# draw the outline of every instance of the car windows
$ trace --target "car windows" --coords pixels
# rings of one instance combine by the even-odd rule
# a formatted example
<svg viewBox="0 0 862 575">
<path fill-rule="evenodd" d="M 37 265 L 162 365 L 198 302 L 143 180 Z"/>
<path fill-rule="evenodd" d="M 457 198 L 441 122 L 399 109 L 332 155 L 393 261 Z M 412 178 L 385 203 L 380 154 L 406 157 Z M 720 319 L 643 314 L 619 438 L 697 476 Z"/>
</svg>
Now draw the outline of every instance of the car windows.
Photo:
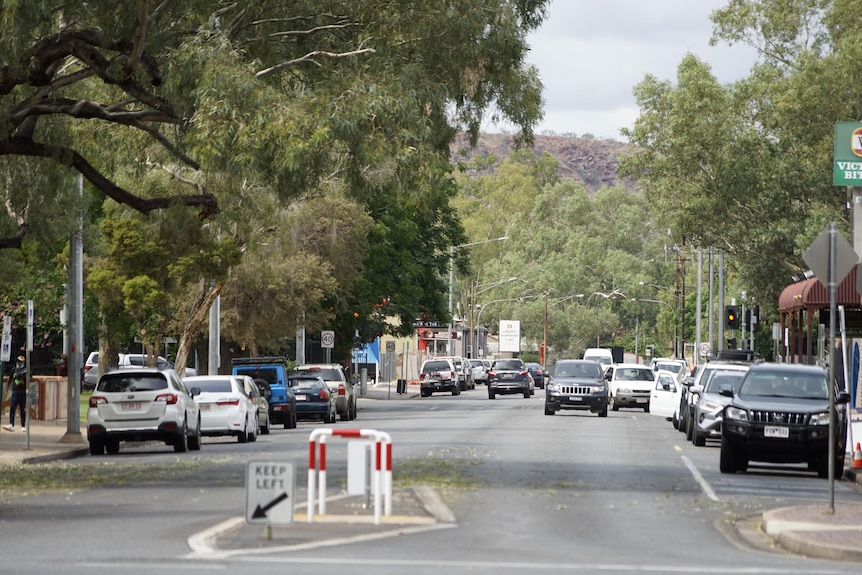
<svg viewBox="0 0 862 575">
<path fill-rule="evenodd" d="M 166 379 L 155 374 L 137 375 L 132 376 L 107 374 L 101 378 L 97 390 L 107 393 L 141 392 L 144 391 L 156 391 L 168 388 L 168 383 Z"/>
<path fill-rule="evenodd" d="M 683 370 L 684 366 L 678 363 L 657 363 L 655 367 L 655 371 L 664 370 L 670 371 L 674 373 L 679 374 Z"/>
<path fill-rule="evenodd" d="M 253 369 L 255 368 L 246 369 L 240 366 L 235 368 L 236 372 L 250 377 L 254 380 L 261 380 L 268 384 L 274 384 L 278 382 L 278 370 L 274 368 L 269 368 Z"/>
<path fill-rule="evenodd" d="M 522 363 L 518 360 L 498 360 L 494 365 L 494 370 L 514 370 L 518 371 L 522 369 Z"/>
<path fill-rule="evenodd" d="M 425 363 L 423 368 L 423 372 L 426 373 L 437 371 L 451 371 L 451 365 L 446 361 L 429 361 Z"/>
<path fill-rule="evenodd" d="M 785 397 L 815 399 L 828 399 L 828 391 L 826 385 L 826 377 L 813 374 L 808 375 L 759 372 L 750 374 L 745 380 L 739 391 L 740 395 L 774 397 Z"/>
<path fill-rule="evenodd" d="M 617 380 L 626 381 L 654 381 L 654 376 L 652 370 L 633 368 L 625 368 L 623 369 L 617 368 L 615 372 L 615 376 Z"/>
<path fill-rule="evenodd" d="M 223 380 L 212 380 L 194 381 L 195 386 L 199 388 L 202 392 L 223 393 L 228 393 L 232 391 L 232 386 L 230 380 L 225 379 Z"/>
<path fill-rule="evenodd" d="M 718 394 L 722 387 L 732 387 L 735 392 L 739 390 L 739 387 L 744 377 L 745 373 L 744 371 L 718 371 L 712 375 L 704 391 Z"/>
<path fill-rule="evenodd" d="M 665 386 L 668 386 L 668 390 L 674 392 L 676 391 L 676 387 L 675 382 L 673 377 L 667 374 L 659 374 L 657 380 L 655 390 L 665 390 Z"/>
<path fill-rule="evenodd" d="M 316 389 L 320 387 L 320 380 L 313 378 L 293 378 L 289 381 L 291 382 L 291 386 L 297 390 L 309 390 Z"/>
</svg>

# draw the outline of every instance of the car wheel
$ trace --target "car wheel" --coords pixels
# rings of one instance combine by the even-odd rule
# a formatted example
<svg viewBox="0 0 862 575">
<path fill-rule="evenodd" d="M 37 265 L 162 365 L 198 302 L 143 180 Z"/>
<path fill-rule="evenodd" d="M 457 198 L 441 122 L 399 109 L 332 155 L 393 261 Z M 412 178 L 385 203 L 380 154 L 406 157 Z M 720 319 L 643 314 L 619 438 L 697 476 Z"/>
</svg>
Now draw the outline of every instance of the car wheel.
<svg viewBox="0 0 862 575">
<path fill-rule="evenodd" d="M 120 440 L 110 440 L 105 443 L 105 449 L 108 454 L 118 454 L 120 450 Z"/>
<path fill-rule="evenodd" d="M 720 472 L 724 474 L 735 474 L 740 468 L 739 463 L 740 457 L 736 449 L 724 437 L 721 444 L 720 459 L 719 464 Z"/>
<path fill-rule="evenodd" d="M 706 445 L 706 434 L 704 434 L 695 429 L 693 432 L 693 439 L 692 441 L 694 445 L 698 447 L 702 447 Z"/>
<path fill-rule="evenodd" d="M 342 421 L 349 421 L 350 419 L 350 406 L 348 401 L 348 404 L 345 410 L 339 414 Z"/>
<path fill-rule="evenodd" d="M 289 418 L 289 424 L 291 429 L 293 429 L 297 428 L 298 422 L 298 416 L 294 407 L 294 410 L 290 413 Z"/>
<path fill-rule="evenodd" d="M 268 435 L 270 432 L 270 422 L 268 414 L 267 414 L 265 422 L 261 425 L 261 429 L 260 431 L 262 435 Z"/>
<path fill-rule="evenodd" d="M 675 414 L 672 417 L 672 424 L 675 430 L 679 428 L 679 419 L 677 413 L 673 413 Z"/>
<path fill-rule="evenodd" d="M 686 439 L 692 442 L 693 438 L 694 429 L 696 425 L 694 418 L 690 416 L 687 426 L 686 433 Z"/>
<path fill-rule="evenodd" d="M 355 400 L 352 404 L 352 407 L 350 411 L 350 420 L 355 420 L 357 416 L 358 406 Z"/>
<path fill-rule="evenodd" d="M 91 455 L 96 456 L 102 456 L 105 452 L 105 445 L 102 441 L 98 440 L 90 440 L 89 445 L 89 451 Z"/>
<path fill-rule="evenodd" d="M 430 396 L 431 394 L 426 392 L 426 390 L 422 389 L 424 390 L 420 390 L 420 396 L 424 398 Z"/>
<path fill-rule="evenodd" d="M 644 407 L 644 411 L 647 413 L 651 412 L 650 411 L 650 409 L 649 405 L 648 405 Z"/>
<path fill-rule="evenodd" d="M 188 446 L 190 450 L 197 451 L 201 449 L 202 441 L 202 436 L 200 426 L 200 420 L 198 420 L 195 433 L 188 439 Z"/>
<path fill-rule="evenodd" d="M 248 442 L 255 442 L 260 428 L 259 421 L 257 415 L 255 417 L 254 425 L 252 431 L 248 436 Z"/>
<path fill-rule="evenodd" d="M 175 452 L 182 453 L 188 451 L 188 435 L 187 422 L 184 422 L 181 430 L 177 437 L 175 438 L 173 446 Z"/>
<path fill-rule="evenodd" d="M 451 392 L 453 396 L 457 396 L 460 395 L 461 391 L 460 388 L 456 387 Z"/>
<path fill-rule="evenodd" d="M 607 417 L 608 415 L 608 409 L 606 405 L 598 414 L 599 417 Z"/>
<path fill-rule="evenodd" d="M 555 415 L 555 411 L 550 409 L 548 405 L 546 403 L 544 410 L 544 414 L 547 415 L 551 416 Z"/>
<path fill-rule="evenodd" d="M 489 394 L 488 395 L 491 400 L 495 399 L 495 393 L 493 391 L 489 390 Z"/>
<path fill-rule="evenodd" d="M 615 398 L 612 394 L 610 397 L 609 395 L 609 400 L 610 406 L 612 411 L 619 411 L 619 407 L 615 400 Z"/>
<path fill-rule="evenodd" d="M 530 398 L 532 394 L 531 394 L 530 390 L 528 390 L 524 392 L 523 395 L 524 398 L 528 399 Z"/>
</svg>

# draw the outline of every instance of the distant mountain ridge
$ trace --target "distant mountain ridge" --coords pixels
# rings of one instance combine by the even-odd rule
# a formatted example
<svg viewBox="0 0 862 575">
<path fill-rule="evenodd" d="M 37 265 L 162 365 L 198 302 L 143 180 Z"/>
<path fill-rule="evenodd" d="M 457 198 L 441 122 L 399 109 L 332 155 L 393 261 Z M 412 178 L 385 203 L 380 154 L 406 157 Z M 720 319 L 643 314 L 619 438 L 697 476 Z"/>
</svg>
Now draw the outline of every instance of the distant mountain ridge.
<svg viewBox="0 0 862 575">
<path fill-rule="evenodd" d="M 634 190 L 634 185 L 618 177 L 616 169 L 619 157 L 631 152 L 632 146 L 625 143 L 578 137 L 537 135 L 532 149 L 538 156 L 545 152 L 559 161 L 559 175 L 563 178 L 568 178 L 582 182 L 591 194 L 601 188 L 621 184 Z M 462 135 L 457 140 L 452 150 L 454 161 L 468 161 L 478 155 L 482 156 L 495 155 L 502 162 L 515 148 L 512 135 L 503 134 L 481 134 L 476 149 L 469 149 L 466 137 Z M 460 155 L 466 149 L 466 155 Z"/>
</svg>

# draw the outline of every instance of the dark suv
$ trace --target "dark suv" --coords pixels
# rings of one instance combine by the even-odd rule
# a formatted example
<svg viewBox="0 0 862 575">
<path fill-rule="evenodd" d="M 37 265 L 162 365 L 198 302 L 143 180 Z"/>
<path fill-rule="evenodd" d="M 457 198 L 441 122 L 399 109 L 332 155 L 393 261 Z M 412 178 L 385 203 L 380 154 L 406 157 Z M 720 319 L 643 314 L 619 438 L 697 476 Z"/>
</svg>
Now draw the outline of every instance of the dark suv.
<svg viewBox="0 0 862 575">
<path fill-rule="evenodd" d="M 499 359 L 495 361 L 489 374 L 487 383 L 489 399 L 495 399 L 495 394 L 523 394 L 523 398 L 529 398 L 532 394 L 531 378 L 524 363 L 521 359 Z"/>
<path fill-rule="evenodd" d="M 546 387 L 545 404 L 545 415 L 554 415 L 557 410 L 588 410 L 602 417 L 607 417 L 608 411 L 608 388 L 602 372 L 602 365 L 597 362 L 586 360 L 558 360 L 551 371 L 550 378 Z"/>
<path fill-rule="evenodd" d="M 748 370 L 736 393 L 730 385 L 719 390 L 721 394 L 733 398 L 724 410 L 720 459 L 720 472 L 733 473 L 746 470 L 750 460 L 774 463 L 805 463 L 822 478 L 828 477 L 829 412 L 827 372 L 821 367 L 796 364 L 763 363 L 754 365 Z M 843 473 L 847 423 L 843 408 L 834 410 L 835 423 L 835 477 L 841 477 Z M 848 392 L 836 391 L 835 406 L 849 402 Z"/>
</svg>

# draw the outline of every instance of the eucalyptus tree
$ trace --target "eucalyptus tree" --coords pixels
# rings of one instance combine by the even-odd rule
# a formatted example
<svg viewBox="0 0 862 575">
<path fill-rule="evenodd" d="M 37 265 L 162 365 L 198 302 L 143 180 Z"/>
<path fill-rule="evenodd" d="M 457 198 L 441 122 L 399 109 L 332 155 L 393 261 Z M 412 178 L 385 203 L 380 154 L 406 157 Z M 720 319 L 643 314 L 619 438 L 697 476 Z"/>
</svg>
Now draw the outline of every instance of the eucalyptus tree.
<svg viewBox="0 0 862 575">
<path fill-rule="evenodd" d="M 223 236 L 250 223 L 243 215 L 251 194 L 271 194 L 286 206 L 336 183 L 374 219 L 368 250 L 357 267 L 363 272 L 331 306 L 343 328 L 357 312 L 369 316 L 382 296 L 397 303 L 403 331 L 421 309 L 440 316 L 448 247 L 465 237 L 448 203 L 456 192 L 450 177 L 449 145 L 460 128 L 474 140 L 489 108 L 521 128 L 520 138 L 527 143 L 541 114 L 540 84 L 535 69 L 525 64 L 526 34 L 540 26 L 548 0 L 513 1 L 459 0 L 418 0 L 393 4 L 383 0 L 278 2 L 265 0 L 237 3 L 208 0 L 185 2 L 137 0 L 132 11 L 103 0 L 5 1 L 0 9 L 4 32 L 0 40 L 0 105 L 6 119 L 0 132 L 0 155 L 18 179 L 28 162 L 39 161 L 39 176 L 28 191 L 29 205 L 52 206 L 59 217 L 72 211 L 54 183 L 73 170 L 83 174 L 92 191 L 146 216 L 176 204 L 195 208 L 201 221 L 227 218 L 208 230 Z M 0 227 L 10 233 L 0 246 L 19 246 L 27 231 L 27 205 L 7 187 L 8 215 Z M 206 281 L 205 273 L 197 283 L 208 288 L 189 310 L 189 324 L 196 324 L 224 281 Z M 147 176 L 156 170 L 170 175 L 170 180 Z M 272 227 L 270 221 L 261 219 L 253 229 Z"/>
</svg>

